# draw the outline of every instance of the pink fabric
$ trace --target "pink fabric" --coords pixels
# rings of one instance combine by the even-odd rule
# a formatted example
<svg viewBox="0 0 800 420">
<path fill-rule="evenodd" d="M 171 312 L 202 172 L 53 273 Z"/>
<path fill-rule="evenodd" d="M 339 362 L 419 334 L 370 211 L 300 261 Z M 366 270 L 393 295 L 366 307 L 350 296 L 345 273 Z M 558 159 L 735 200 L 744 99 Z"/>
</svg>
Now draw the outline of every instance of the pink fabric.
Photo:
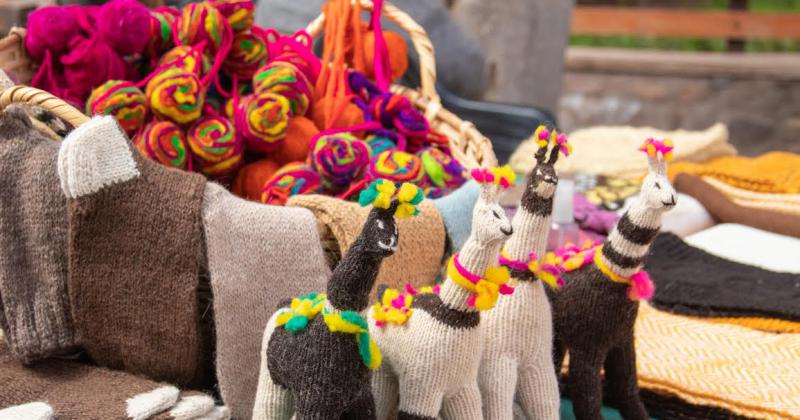
<svg viewBox="0 0 800 420">
<path fill-rule="evenodd" d="M 91 38 L 77 37 L 70 42 L 68 53 L 61 57 L 65 86 L 68 91 L 82 100 L 88 96 L 93 88 L 109 80 L 125 80 L 134 74 L 131 66 L 112 50 L 110 46 L 95 36 Z"/>
<path fill-rule="evenodd" d="M 150 11 L 136 0 L 113 0 L 101 6 L 98 12 L 96 24 L 98 33 L 104 41 L 108 43 L 118 54 L 125 56 L 141 53 L 147 44 L 150 34 Z"/>
</svg>

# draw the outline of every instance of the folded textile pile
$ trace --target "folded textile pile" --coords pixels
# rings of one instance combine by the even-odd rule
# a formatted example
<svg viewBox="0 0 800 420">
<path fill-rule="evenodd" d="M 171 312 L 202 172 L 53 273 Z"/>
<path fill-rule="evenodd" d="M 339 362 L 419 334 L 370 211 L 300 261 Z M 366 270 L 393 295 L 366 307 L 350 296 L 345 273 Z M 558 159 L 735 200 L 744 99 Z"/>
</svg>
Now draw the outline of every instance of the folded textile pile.
<svg viewBox="0 0 800 420">
<path fill-rule="evenodd" d="M 749 208 L 760 209 L 800 216 L 800 194 L 777 194 L 753 192 L 735 187 L 710 177 L 704 176 L 702 180 L 714 187 L 723 193 L 735 203 L 741 206 Z"/>
<path fill-rule="evenodd" d="M 760 419 L 797 418 L 800 405 L 800 359 L 797 354 L 800 347 L 800 334 L 773 334 L 737 325 L 713 323 L 657 310 L 647 304 L 641 304 L 635 327 L 636 338 L 638 381 L 644 390 L 675 396 L 686 403 L 698 406 L 714 407 L 726 410 L 734 415 Z M 681 418 L 708 418 L 702 415 L 692 417 L 697 408 L 687 407 L 685 412 L 680 406 Z"/>
<path fill-rule="evenodd" d="M 227 407 L 215 405 L 214 398 L 198 392 L 182 392 L 174 386 L 156 382 L 126 373 L 88 365 L 76 361 L 51 359 L 38 363 L 32 367 L 25 367 L 13 357 L 0 339 L 0 381 L 4 390 L 0 394 L 0 420 L 31 419 L 43 420 L 52 418 L 63 419 L 153 419 L 157 420 L 226 419 L 231 416 Z"/>
<path fill-rule="evenodd" d="M 684 130 L 666 131 L 648 127 L 625 127 L 603 126 L 581 129 L 570 134 L 569 138 L 574 148 L 574 153 L 567 159 L 559 161 L 555 168 L 563 175 L 586 173 L 613 176 L 632 177 L 641 176 L 647 173 L 647 164 L 641 160 L 637 150 L 643 140 L 650 137 L 672 139 L 674 146 L 674 162 L 703 162 L 710 159 L 735 154 L 737 150 L 728 142 L 729 134 L 725 125 L 719 123 L 702 131 L 688 131 Z M 513 154 L 510 161 L 513 170 L 519 173 L 527 173 L 535 166 L 534 154 L 537 148 L 535 141 L 531 139 L 522 143 Z"/>
<path fill-rule="evenodd" d="M 742 206 L 731 199 L 724 193 L 704 180 L 713 178 L 702 178 L 685 173 L 680 173 L 675 178 L 674 183 L 676 190 L 689 195 L 700 201 L 712 216 L 719 222 L 743 224 L 772 232 L 796 237 L 800 237 L 800 215 L 795 215 L 759 208 Z"/>
<path fill-rule="evenodd" d="M 686 242 L 690 245 L 725 259 L 774 271 L 792 273 L 800 273 L 800 259 L 795 257 L 800 254 L 800 239 L 773 233 L 738 224 L 731 224 L 723 223 L 684 238 Z"/>
<path fill-rule="evenodd" d="M 788 331 L 799 331 L 800 313 L 800 274 L 780 273 L 723 259 L 687 244 L 674 234 L 660 234 L 652 246 L 651 257 L 647 260 L 646 268 L 656 287 L 656 292 L 651 301 L 652 305 L 660 309 L 677 314 L 705 317 L 724 318 L 725 321 L 767 330 Z"/>
<path fill-rule="evenodd" d="M 754 158 L 739 156 L 724 156 L 702 163 L 685 162 L 673 165 L 669 168 L 669 175 L 672 180 L 680 173 L 687 173 L 702 176 L 707 176 L 744 190 L 766 193 L 784 193 L 795 194 L 800 193 L 800 155 L 786 152 L 770 152 Z"/>
</svg>

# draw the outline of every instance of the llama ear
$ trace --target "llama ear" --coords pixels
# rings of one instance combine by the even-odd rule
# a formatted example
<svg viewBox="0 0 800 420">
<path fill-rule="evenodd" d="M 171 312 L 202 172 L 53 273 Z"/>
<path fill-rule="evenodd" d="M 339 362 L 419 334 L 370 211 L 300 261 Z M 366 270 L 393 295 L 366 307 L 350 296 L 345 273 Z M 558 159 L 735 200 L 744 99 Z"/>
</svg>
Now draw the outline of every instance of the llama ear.
<svg viewBox="0 0 800 420">
<path fill-rule="evenodd" d="M 539 147 L 535 155 L 535 157 L 537 164 L 542 164 L 544 163 L 547 151 L 547 147 Z"/>
<path fill-rule="evenodd" d="M 559 157 L 560 149 L 558 145 L 554 145 L 551 150 L 549 156 L 548 163 L 550 166 L 554 165 L 557 161 Z"/>
</svg>

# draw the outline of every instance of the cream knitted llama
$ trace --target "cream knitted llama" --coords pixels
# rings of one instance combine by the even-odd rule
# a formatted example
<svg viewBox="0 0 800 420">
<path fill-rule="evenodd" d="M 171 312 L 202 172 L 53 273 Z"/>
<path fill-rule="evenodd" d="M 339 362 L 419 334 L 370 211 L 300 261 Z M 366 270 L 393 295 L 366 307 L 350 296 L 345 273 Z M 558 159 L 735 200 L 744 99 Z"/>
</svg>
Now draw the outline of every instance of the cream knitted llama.
<svg viewBox="0 0 800 420">
<path fill-rule="evenodd" d="M 373 374 L 373 390 L 378 420 L 385 420 L 399 395 L 399 420 L 423 420 L 439 418 L 465 420 L 482 419 L 480 394 L 477 378 L 484 335 L 479 327 L 480 317 L 478 310 L 491 308 L 500 293 L 506 289 L 507 271 L 495 266 L 500 246 L 512 232 L 512 226 L 497 201 L 497 183 L 507 186 L 513 174 L 508 167 L 504 170 L 475 170 L 472 175 L 482 184 L 482 191 L 473 211 L 472 232 L 461 250 L 450 260 L 447 277 L 442 285 L 439 293 L 426 293 L 414 295 L 409 316 L 398 325 L 383 321 L 381 326 L 376 325 L 377 308 L 369 314 L 370 333 L 383 354 L 384 359 L 381 368 Z"/>
<path fill-rule="evenodd" d="M 642 420 L 649 418 L 640 398 L 636 372 L 636 354 L 634 344 L 634 325 L 638 312 L 640 298 L 648 299 L 653 294 L 653 287 L 642 268 L 652 243 L 660 230 L 662 214 L 676 205 L 676 194 L 667 177 L 667 161 L 671 157 L 672 143 L 649 139 L 641 149 L 647 152 L 650 170 L 642 185 L 639 200 L 624 214 L 602 246 L 589 252 L 584 260 L 587 264 L 565 274 L 564 286 L 554 293 L 552 301 L 555 332 L 555 360 L 559 371 L 565 352 L 569 352 L 569 368 L 568 387 L 577 419 L 600 419 L 603 394 L 600 369 L 604 369 L 610 403 L 618 408 L 625 419 Z"/>
<path fill-rule="evenodd" d="M 483 398 L 483 412 L 486 419 L 504 420 L 512 418 L 515 395 L 529 419 L 557 419 L 559 415 L 559 393 L 557 379 L 552 368 L 552 323 L 551 308 L 542 283 L 533 270 L 537 261 L 544 256 L 551 220 L 553 197 L 558 181 L 554 166 L 561 150 L 565 155 L 570 151 L 565 135 L 552 132 L 541 126 L 533 136 L 540 146 L 535 156 L 537 165 L 529 175 L 520 206 L 512 221 L 514 233 L 504 246 L 499 262 L 510 269 L 512 278 L 519 281 L 513 294 L 499 301 L 496 308 L 483 316 L 482 325 L 487 335 L 479 375 L 479 383 Z M 547 158 L 549 143 L 554 144 Z"/>
</svg>

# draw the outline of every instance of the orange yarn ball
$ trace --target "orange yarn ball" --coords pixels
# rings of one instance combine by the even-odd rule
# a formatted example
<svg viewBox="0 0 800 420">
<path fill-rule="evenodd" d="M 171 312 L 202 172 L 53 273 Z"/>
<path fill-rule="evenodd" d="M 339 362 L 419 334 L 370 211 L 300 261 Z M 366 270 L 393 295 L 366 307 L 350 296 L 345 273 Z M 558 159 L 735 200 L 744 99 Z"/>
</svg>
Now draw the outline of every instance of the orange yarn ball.
<svg viewBox="0 0 800 420">
<path fill-rule="evenodd" d="M 292 162 L 303 161 L 307 159 L 311 140 L 319 131 L 314 122 L 305 117 L 294 117 L 289 122 L 285 141 L 281 147 L 275 152 L 270 154 L 270 158 L 282 165 Z"/>
<path fill-rule="evenodd" d="M 404 38 L 399 33 L 384 30 L 383 34 L 388 48 L 392 80 L 395 81 L 401 78 L 408 68 L 408 47 Z M 375 79 L 374 68 L 374 63 L 375 43 L 374 32 L 370 31 L 365 34 L 364 41 L 364 55 L 366 63 L 366 76 L 371 79 Z"/>
<path fill-rule="evenodd" d="M 363 110 L 353 103 L 349 103 L 345 106 L 338 119 L 329 127 L 325 125 L 326 118 L 325 113 L 326 103 L 333 99 L 329 98 L 322 98 L 313 105 L 312 112 L 312 118 L 318 129 L 323 130 L 333 128 L 346 128 L 365 123 Z M 360 134 L 354 133 L 358 137 L 362 137 Z"/>
<path fill-rule="evenodd" d="M 237 174 L 232 187 L 232 192 L 238 196 L 249 200 L 260 201 L 261 195 L 261 191 L 265 184 L 278 170 L 281 166 L 273 160 L 269 158 L 263 158 L 263 159 L 250 163 L 242 167 Z"/>
</svg>

